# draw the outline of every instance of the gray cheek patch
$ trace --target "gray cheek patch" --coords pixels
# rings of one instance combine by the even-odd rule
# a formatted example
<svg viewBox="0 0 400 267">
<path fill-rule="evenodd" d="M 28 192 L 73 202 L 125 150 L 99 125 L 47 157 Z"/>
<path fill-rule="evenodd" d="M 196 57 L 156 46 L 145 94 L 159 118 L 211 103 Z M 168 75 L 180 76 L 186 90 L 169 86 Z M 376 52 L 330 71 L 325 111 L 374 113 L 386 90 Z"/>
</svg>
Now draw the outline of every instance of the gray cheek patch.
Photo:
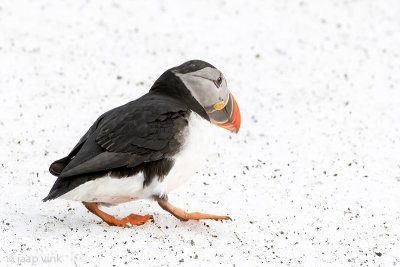
<svg viewBox="0 0 400 267">
<path fill-rule="evenodd" d="M 201 70 L 195 72 L 183 74 L 179 73 L 175 73 L 176 76 L 178 76 L 188 89 L 196 100 L 208 111 L 216 103 L 222 101 L 227 102 L 228 92 L 226 86 L 225 80 L 218 89 L 214 82 L 215 77 L 219 77 L 219 71 L 212 68 L 208 67 Z"/>
</svg>

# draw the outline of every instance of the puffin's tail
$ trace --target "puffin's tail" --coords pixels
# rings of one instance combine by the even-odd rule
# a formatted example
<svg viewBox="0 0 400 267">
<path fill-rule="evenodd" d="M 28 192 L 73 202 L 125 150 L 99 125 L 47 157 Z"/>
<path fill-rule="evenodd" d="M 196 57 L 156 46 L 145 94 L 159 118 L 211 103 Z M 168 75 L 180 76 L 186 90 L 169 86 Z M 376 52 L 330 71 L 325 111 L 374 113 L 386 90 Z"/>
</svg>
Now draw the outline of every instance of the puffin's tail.
<svg viewBox="0 0 400 267">
<path fill-rule="evenodd" d="M 45 202 L 49 200 L 51 200 L 55 198 L 55 196 L 54 198 L 50 192 L 42 201 Z"/>
<path fill-rule="evenodd" d="M 68 164 L 71 160 L 71 157 L 67 156 L 52 163 L 49 168 L 49 172 L 55 176 L 59 176 L 63 170 Z M 55 198 L 58 196 L 55 193 L 55 189 L 54 191 L 52 187 L 48 196 L 43 199 L 44 202 Z"/>
<path fill-rule="evenodd" d="M 65 157 L 56 161 L 51 164 L 49 169 L 50 173 L 54 175 L 55 176 L 59 176 L 63 170 L 68 164 L 71 160 L 72 159 L 68 156 L 66 157 Z"/>
</svg>

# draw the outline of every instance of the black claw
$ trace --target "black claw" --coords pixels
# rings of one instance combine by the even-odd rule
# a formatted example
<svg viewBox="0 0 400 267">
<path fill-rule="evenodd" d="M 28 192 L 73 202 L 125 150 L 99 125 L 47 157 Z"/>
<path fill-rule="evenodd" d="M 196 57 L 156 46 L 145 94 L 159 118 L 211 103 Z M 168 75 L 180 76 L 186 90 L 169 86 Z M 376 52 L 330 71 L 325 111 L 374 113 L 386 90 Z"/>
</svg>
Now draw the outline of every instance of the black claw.
<svg viewBox="0 0 400 267">
<path fill-rule="evenodd" d="M 232 221 L 232 219 L 228 216 L 226 216 L 228 220 Z"/>
</svg>

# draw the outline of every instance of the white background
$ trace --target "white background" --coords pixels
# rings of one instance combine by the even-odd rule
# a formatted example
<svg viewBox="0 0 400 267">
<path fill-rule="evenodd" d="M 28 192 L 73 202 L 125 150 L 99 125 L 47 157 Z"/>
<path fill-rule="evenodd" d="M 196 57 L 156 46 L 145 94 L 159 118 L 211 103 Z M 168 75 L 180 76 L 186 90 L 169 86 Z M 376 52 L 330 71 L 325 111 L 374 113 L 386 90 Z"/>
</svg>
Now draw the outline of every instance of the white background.
<svg viewBox="0 0 400 267">
<path fill-rule="evenodd" d="M 349 265 L 390 266 L 400 263 L 400 87 L 400 1 L 198 1 L 39 1 L 0 1 L 0 8 L 0 260 L 0 264 L 45 265 L 46 259 L 53 265 L 124 265 L 159 266 L 163 265 L 246 266 L 254 265 L 327 266 Z M 203 59 L 222 70 L 239 105 L 242 115 L 242 128 L 237 136 L 217 128 L 214 133 L 216 140 L 207 163 L 188 183 L 170 194 L 170 202 L 187 210 L 231 215 L 233 222 L 181 222 L 150 201 L 137 201 L 104 210 L 121 218 L 132 212 L 153 215 L 155 222 L 128 229 L 110 227 L 91 214 L 79 203 L 60 200 L 41 202 L 56 179 L 47 172 L 50 162 L 66 155 L 96 118 L 104 112 L 145 94 L 162 71 L 191 59 Z"/>
</svg>

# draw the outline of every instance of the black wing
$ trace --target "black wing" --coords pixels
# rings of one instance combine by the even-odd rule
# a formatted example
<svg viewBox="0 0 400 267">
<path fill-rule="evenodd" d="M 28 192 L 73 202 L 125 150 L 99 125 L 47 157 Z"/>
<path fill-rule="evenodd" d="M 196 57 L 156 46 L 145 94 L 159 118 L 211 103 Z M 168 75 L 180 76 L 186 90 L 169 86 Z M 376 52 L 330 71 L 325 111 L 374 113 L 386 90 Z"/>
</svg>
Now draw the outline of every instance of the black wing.
<svg viewBox="0 0 400 267">
<path fill-rule="evenodd" d="M 179 151 L 181 145 L 180 134 L 187 125 L 187 118 L 190 111 L 185 105 L 173 99 L 163 95 L 148 93 L 142 97 L 125 105 L 109 111 L 102 115 L 98 119 L 82 138 L 68 156 L 53 163 L 50 167 L 50 172 L 59 177 L 45 200 L 55 198 L 69 191 L 79 185 L 89 180 L 103 175 L 107 172 L 114 171 L 118 173 L 134 173 L 140 171 L 146 171 L 146 167 L 156 164 L 158 170 L 164 170 L 167 174 L 173 165 L 170 158 Z"/>
</svg>

